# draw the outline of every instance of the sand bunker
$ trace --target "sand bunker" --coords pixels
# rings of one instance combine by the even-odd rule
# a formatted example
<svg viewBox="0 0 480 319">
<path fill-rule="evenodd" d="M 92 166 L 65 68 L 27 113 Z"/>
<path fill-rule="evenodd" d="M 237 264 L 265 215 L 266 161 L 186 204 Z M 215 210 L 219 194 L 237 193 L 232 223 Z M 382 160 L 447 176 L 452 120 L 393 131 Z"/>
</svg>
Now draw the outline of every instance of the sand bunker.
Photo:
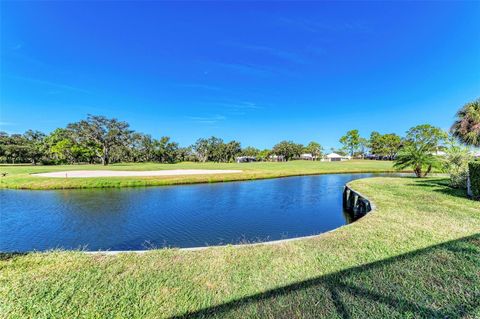
<svg viewBox="0 0 480 319">
<path fill-rule="evenodd" d="M 128 177 L 151 176 L 170 176 L 193 175 L 202 175 L 240 173 L 243 171 L 239 170 L 215 170 L 193 169 L 180 169 L 176 170 L 145 171 L 123 171 L 101 170 L 93 170 L 87 171 L 87 170 L 55 172 L 33 174 L 31 175 L 44 177 L 65 178 L 78 178 L 101 177 Z"/>
</svg>

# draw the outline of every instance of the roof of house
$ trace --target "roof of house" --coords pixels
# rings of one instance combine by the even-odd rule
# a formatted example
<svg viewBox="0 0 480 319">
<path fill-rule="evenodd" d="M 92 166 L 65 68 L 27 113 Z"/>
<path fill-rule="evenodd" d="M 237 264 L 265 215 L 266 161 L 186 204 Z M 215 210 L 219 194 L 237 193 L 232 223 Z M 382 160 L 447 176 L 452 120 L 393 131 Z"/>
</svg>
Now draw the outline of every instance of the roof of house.
<svg viewBox="0 0 480 319">
<path fill-rule="evenodd" d="M 328 158 L 341 158 L 344 157 L 336 153 L 331 153 L 325 156 Z"/>
</svg>

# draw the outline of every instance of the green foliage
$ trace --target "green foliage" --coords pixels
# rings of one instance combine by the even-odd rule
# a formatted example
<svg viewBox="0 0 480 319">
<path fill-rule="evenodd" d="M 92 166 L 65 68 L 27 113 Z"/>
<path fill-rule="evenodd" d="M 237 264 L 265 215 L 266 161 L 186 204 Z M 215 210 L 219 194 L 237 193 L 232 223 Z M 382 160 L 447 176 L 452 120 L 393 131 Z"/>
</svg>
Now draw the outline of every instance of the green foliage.
<svg viewBox="0 0 480 319">
<path fill-rule="evenodd" d="M 264 161 L 265 161 L 270 157 L 268 156 L 272 155 L 272 151 L 268 149 L 266 149 L 259 151 L 259 152 L 257 156 L 258 159 Z"/>
<path fill-rule="evenodd" d="M 357 129 L 354 130 L 351 130 L 346 133 L 346 135 L 341 137 L 339 141 L 344 145 L 344 148 L 348 150 L 350 155 L 354 157 L 355 153 L 359 151 L 361 144 L 361 138 Z"/>
<path fill-rule="evenodd" d="M 100 170 L 104 168 L 98 165 L 80 164 L 74 166 L 66 165 L 46 166 L 18 165 L 0 166 L 0 172 L 7 172 L 7 176 L 0 179 L 0 188 L 45 189 L 90 188 L 122 187 L 172 185 L 181 184 L 246 180 L 292 176 L 333 173 L 395 172 L 390 161 L 351 160 L 344 162 L 324 162 L 302 161 L 292 161 L 276 163 L 268 162 L 241 163 L 185 162 L 172 164 L 150 163 L 113 163 L 108 170 L 147 170 L 194 169 L 232 169 L 241 170 L 241 173 L 232 174 L 198 175 L 186 175 L 166 178 L 136 177 L 119 177 L 75 178 L 64 179 L 43 177 L 31 175 L 37 173 L 74 170 Z M 271 155 L 270 150 L 262 150 L 259 155 L 258 159 L 264 159 Z"/>
<path fill-rule="evenodd" d="M 97 152 L 94 148 L 96 147 L 96 144 L 90 142 L 82 144 L 76 140 L 72 131 L 65 129 L 58 128 L 45 138 L 46 155 L 51 157 L 55 163 L 70 163 L 68 164 L 83 162 L 93 163 L 95 157 Z"/>
<path fill-rule="evenodd" d="M 259 155 L 260 151 L 260 150 L 254 147 L 250 147 L 250 146 L 245 148 L 241 151 L 241 155 L 243 156 L 247 156 L 256 157 Z"/>
<path fill-rule="evenodd" d="M 381 157 L 386 157 L 389 159 L 393 159 L 398 152 L 402 144 L 402 140 L 401 137 L 393 133 L 389 134 L 382 135 L 376 131 L 372 132 L 368 143 L 371 153 Z"/>
<path fill-rule="evenodd" d="M 468 148 L 463 147 L 459 145 L 454 140 L 450 140 L 450 147 L 446 149 L 446 155 L 443 159 L 444 163 L 444 169 L 450 176 L 450 186 L 456 188 L 460 188 L 464 189 L 467 187 L 468 163 L 472 160 L 472 156 Z"/>
<path fill-rule="evenodd" d="M 472 194 L 474 199 L 480 200 L 480 162 L 478 161 L 473 161 L 475 162 L 470 162 L 468 166 L 469 168 L 470 183 Z"/>
<path fill-rule="evenodd" d="M 353 181 L 351 186 L 372 200 L 379 209 L 349 226 L 311 238 L 277 244 L 242 247 L 213 247 L 200 251 L 190 251 L 175 249 L 159 249 L 140 254 L 86 254 L 82 252 L 56 250 L 43 253 L 7 254 L 0 255 L 0 318 L 7 318 L 330 318 L 479 318 L 478 299 L 480 252 L 480 223 L 479 204 L 462 196 L 463 192 L 448 187 L 446 179 L 373 178 Z M 289 166 L 317 167 L 323 163 L 302 162 L 246 164 L 285 168 Z M 386 165 L 390 162 L 358 161 L 356 165 Z M 205 166 L 236 166 L 232 164 L 194 163 Z M 135 164 L 136 169 L 141 165 L 150 167 L 154 164 Z M 43 170 L 30 165 L 28 169 Z"/>
<path fill-rule="evenodd" d="M 93 148 L 101 159 L 103 165 L 108 165 L 110 162 L 110 153 L 113 148 L 125 146 L 128 142 L 132 132 L 129 128 L 129 124 L 125 122 L 114 119 L 109 119 L 103 116 L 88 115 L 86 120 L 69 124 L 67 128 L 72 131 L 75 137 L 74 138 L 83 144 L 95 143 Z"/>
<path fill-rule="evenodd" d="M 424 177 L 428 175 L 434 167 L 435 168 L 442 169 L 442 163 L 438 156 L 434 154 L 441 147 L 441 143 L 447 138 L 447 134 L 439 128 L 427 124 L 423 124 L 411 128 L 407 133 L 403 148 L 400 151 L 396 157 L 394 167 L 401 169 L 411 167 L 414 171 L 417 177 Z"/>
<path fill-rule="evenodd" d="M 197 140 L 197 141 L 192 147 L 195 154 L 197 158 L 200 162 L 212 161 L 217 162 L 233 162 L 236 156 L 239 156 L 241 153 L 241 144 L 236 141 L 231 141 L 226 143 L 220 138 L 219 138 L 213 136 L 207 139 L 203 138 Z"/>
<path fill-rule="evenodd" d="M 302 152 L 304 148 L 303 145 L 294 143 L 293 141 L 281 141 L 281 142 L 277 144 L 273 147 L 272 151 L 275 155 L 282 156 L 284 157 L 286 161 L 288 161 L 295 157 L 299 157 Z"/>
<path fill-rule="evenodd" d="M 434 152 L 438 151 L 443 142 L 447 139 L 448 136 L 447 133 L 442 130 L 441 129 L 428 124 L 424 124 L 413 127 L 407 132 L 405 144 L 414 144 L 425 150 L 425 151 Z"/>
<path fill-rule="evenodd" d="M 21 134 L 15 134 L 9 135 L 5 132 L 1 132 L 0 137 L 0 149 L 1 155 L 5 162 L 9 162 L 13 164 L 17 162 L 29 162 L 28 155 L 28 148 L 26 140 Z"/>
<path fill-rule="evenodd" d="M 411 143 L 405 146 L 400 152 L 395 160 L 394 165 L 395 168 L 400 169 L 412 168 L 417 177 L 426 177 L 430 173 L 433 168 L 441 168 L 442 164 L 440 160 L 436 155 L 432 154 L 430 147 L 427 145 L 423 145 Z"/>
<path fill-rule="evenodd" d="M 316 159 L 322 158 L 321 157 L 323 153 L 323 149 L 322 146 L 318 143 L 314 141 L 312 141 L 304 148 L 304 152 L 312 154 L 312 156 Z"/>
<path fill-rule="evenodd" d="M 452 126 L 451 131 L 454 136 L 459 139 L 462 143 L 476 147 L 480 147 L 480 98 L 472 102 L 466 104 L 456 113 L 457 119 Z"/>
<path fill-rule="evenodd" d="M 40 161 L 43 156 L 44 152 L 44 141 L 46 136 L 42 132 L 30 130 L 28 130 L 24 135 L 27 152 L 27 156 L 31 161 L 32 164 L 36 165 Z"/>
</svg>

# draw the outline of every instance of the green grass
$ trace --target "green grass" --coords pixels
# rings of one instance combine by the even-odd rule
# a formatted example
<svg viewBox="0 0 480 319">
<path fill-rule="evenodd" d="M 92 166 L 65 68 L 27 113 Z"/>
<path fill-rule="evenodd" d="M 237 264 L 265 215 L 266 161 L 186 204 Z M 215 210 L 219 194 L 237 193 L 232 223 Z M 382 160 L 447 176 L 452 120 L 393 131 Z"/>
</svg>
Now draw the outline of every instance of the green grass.
<svg viewBox="0 0 480 319">
<path fill-rule="evenodd" d="M 276 244 L 241 247 L 214 247 L 200 251 L 188 251 L 173 249 L 155 250 L 142 254 L 97 255 L 59 251 L 21 255 L 3 255 L 0 264 L 0 317 L 17 318 L 158 318 L 175 316 L 233 318 L 457 318 L 480 318 L 480 204 L 464 197 L 463 192 L 450 189 L 445 179 L 437 178 L 420 179 L 408 178 L 372 178 L 352 182 L 351 186 L 375 202 L 377 210 L 356 222 L 332 232 L 313 238 Z"/>
<path fill-rule="evenodd" d="M 104 187 L 153 186 L 196 183 L 205 183 L 282 177 L 300 175 L 334 173 L 377 172 L 393 172 L 392 162 L 384 161 L 354 160 L 355 161 L 335 162 L 292 161 L 283 163 L 269 162 L 247 163 L 238 164 L 234 163 L 196 163 L 188 162 L 173 164 L 140 163 L 132 164 L 116 164 L 107 166 L 97 165 L 77 165 L 43 166 L 20 165 L 14 166 L 0 165 L 0 173 L 7 173 L 6 177 L 0 177 L 0 188 L 37 189 L 99 188 Z M 30 175 L 36 173 L 75 170 L 157 170 L 180 169 L 241 169 L 243 173 L 210 175 L 147 177 L 114 177 L 92 178 L 49 178 Z"/>
</svg>

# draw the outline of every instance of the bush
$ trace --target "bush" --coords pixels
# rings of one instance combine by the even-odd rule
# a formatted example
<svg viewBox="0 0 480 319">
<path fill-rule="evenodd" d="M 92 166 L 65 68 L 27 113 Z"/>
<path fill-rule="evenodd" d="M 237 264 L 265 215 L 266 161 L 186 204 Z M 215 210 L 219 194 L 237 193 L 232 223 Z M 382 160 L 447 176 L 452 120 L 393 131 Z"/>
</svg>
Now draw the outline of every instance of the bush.
<svg viewBox="0 0 480 319">
<path fill-rule="evenodd" d="M 458 144 L 452 143 L 450 147 L 446 151 L 446 155 L 443 159 L 443 168 L 450 176 L 450 186 L 454 188 L 460 188 L 465 189 L 467 188 L 468 170 L 468 164 L 473 158 L 470 152 L 467 148 L 459 146 Z"/>
<path fill-rule="evenodd" d="M 449 185 L 454 188 L 464 189 L 468 188 L 467 187 L 468 169 L 466 168 L 469 166 L 464 166 L 460 167 L 454 167 L 450 168 L 448 172 L 450 176 L 450 178 Z"/>
<path fill-rule="evenodd" d="M 470 162 L 469 165 L 469 170 L 470 182 L 472 194 L 474 199 L 480 200 L 480 161 L 476 161 L 474 162 Z"/>
</svg>

